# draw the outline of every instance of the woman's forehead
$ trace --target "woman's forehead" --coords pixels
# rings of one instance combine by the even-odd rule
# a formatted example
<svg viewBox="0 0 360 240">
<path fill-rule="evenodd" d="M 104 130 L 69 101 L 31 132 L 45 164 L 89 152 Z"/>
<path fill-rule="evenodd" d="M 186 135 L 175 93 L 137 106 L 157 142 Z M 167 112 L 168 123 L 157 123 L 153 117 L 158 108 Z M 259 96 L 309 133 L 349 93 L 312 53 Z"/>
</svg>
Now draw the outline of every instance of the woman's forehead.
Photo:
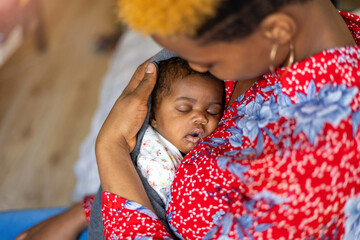
<svg viewBox="0 0 360 240">
<path fill-rule="evenodd" d="M 194 58 L 198 57 L 202 55 L 207 52 L 205 50 L 209 48 L 210 45 L 201 45 L 195 40 L 185 36 L 168 37 L 164 37 L 154 36 L 153 38 L 156 43 L 157 41 L 157 43 L 165 48 L 177 53 L 179 56 L 187 60 L 192 60 L 188 58 Z"/>
</svg>

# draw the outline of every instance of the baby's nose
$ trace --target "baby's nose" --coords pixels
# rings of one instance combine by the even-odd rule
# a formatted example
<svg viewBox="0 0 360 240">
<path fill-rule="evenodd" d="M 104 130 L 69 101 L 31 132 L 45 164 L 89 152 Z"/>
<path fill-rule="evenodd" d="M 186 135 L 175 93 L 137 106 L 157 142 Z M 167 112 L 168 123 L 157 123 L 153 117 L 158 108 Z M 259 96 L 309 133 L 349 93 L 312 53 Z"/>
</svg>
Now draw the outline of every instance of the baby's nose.
<svg viewBox="0 0 360 240">
<path fill-rule="evenodd" d="M 194 118 L 193 118 L 195 123 L 204 125 L 208 123 L 208 119 L 206 113 L 199 111 L 198 111 L 194 114 Z"/>
</svg>

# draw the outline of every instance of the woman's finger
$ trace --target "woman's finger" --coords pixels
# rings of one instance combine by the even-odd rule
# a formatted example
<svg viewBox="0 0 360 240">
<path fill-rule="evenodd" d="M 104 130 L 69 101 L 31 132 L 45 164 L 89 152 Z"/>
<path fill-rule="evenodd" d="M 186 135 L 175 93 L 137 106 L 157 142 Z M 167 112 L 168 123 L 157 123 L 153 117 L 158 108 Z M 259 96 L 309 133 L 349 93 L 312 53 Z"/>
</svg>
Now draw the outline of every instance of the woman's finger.
<svg viewBox="0 0 360 240">
<path fill-rule="evenodd" d="M 150 58 L 139 66 L 138 67 L 130 80 L 128 84 L 123 91 L 123 94 L 127 94 L 134 91 L 138 86 L 141 82 L 144 77 L 145 71 L 148 64 L 151 58 Z"/>
<path fill-rule="evenodd" d="M 24 240 L 27 235 L 27 232 L 24 232 L 22 233 L 15 238 L 15 240 Z"/>
<path fill-rule="evenodd" d="M 156 68 L 151 62 L 147 67 L 143 78 L 134 91 L 134 95 L 135 94 L 139 96 L 144 100 L 147 102 L 148 99 L 155 85 L 156 81 Z"/>
</svg>

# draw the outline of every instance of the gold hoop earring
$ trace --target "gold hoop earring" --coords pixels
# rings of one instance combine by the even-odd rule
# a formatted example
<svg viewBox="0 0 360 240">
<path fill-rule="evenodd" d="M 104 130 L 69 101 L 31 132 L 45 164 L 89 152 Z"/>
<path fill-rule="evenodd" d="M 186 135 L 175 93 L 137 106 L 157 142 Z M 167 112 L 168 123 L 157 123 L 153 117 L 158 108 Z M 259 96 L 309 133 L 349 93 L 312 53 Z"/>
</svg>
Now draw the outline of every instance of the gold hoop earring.
<svg viewBox="0 0 360 240">
<path fill-rule="evenodd" d="M 277 52 L 279 45 L 278 43 L 274 43 L 272 46 L 270 53 L 270 60 L 269 69 L 271 73 L 274 73 L 275 69 L 275 60 Z"/>
<path fill-rule="evenodd" d="M 275 69 L 275 60 L 278 48 L 279 48 L 279 44 L 278 43 L 274 43 L 271 49 L 270 54 L 270 60 L 269 69 L 271 73 L 274 73 Z M 286 72 L 288 71 L 288 70 L 294 62 L 295 57 L 294 48 L 293 42 L 290 39 L 289 44 L 289 52 L 288 59 L 286 67 L 287 67 Z"/>
<path fill-rule="evenodd" d="M 290 68 L 293 63 L 294 63 L 295 55 L 294 50 L 294 46 L 292 40 L 290 40 L 289 43 L 289 56 L 288 61 L 287 68 Z"/>
<path fill-rule="evenodd" d="M 289 69 L 294 62 L 295 55 L 294 52 L 294 46 L 291 40 L 289 42 L 289 49 L 290 47 L 289 53 L 287 65 L 285 70 L 282 74 L 282 77 L 288 73 Z"/>
</svg>

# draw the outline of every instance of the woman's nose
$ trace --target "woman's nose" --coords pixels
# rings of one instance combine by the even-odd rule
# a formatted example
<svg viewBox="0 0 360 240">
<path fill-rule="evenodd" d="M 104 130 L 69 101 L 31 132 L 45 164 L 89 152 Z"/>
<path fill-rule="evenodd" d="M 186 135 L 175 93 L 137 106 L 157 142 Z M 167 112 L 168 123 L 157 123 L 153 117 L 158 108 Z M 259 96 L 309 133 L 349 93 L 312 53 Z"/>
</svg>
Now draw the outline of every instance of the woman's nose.
<svg viewBox="0 0 360 240">
<path fill-rule="evenodd" d="M 199 72 L 206 72 L 210 69 L 208 67 L 199 65 L 198 64 L 190 63 L 189 64 L 190 68 L 191 68 L 196 71 Z"/>
<path fill-rule="evenodd" d="M 194 118 L 193 119 L 196 124 L 200 124 L 204 125 L 208 123 L 208 119 L 205 113 L 198 111 L 200 112 L 196 112 L 194 115 Z"/>
</svg>

